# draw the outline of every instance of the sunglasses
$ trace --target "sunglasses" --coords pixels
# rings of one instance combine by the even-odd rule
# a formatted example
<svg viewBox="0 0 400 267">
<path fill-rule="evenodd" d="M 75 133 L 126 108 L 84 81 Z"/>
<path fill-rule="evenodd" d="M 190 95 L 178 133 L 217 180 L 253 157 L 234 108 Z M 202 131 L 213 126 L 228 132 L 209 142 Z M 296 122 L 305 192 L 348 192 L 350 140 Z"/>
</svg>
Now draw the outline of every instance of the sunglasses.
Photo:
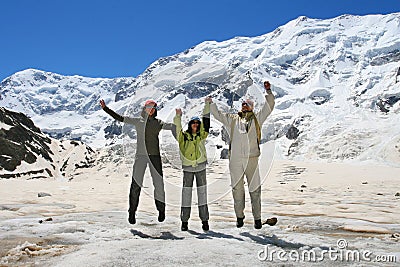
<svg viewBox="0 0 400 267">
<path fill-rule="evenodd" d="M 200 124 L 200 122 L 198 121 L 193 121 L 192 124 Z"/>
<path fill-rule="evenodd" d="M 243 106 L 248 106 L 249 107 L 250 106 L 247 102 L 243 102 L 242 105 Z"/>
<path fill-rule="evenodd" d="M 157 109 L 157 107 L 156 106 L 146 105 L 145 108 L 152 109 Z"/>
</svg>

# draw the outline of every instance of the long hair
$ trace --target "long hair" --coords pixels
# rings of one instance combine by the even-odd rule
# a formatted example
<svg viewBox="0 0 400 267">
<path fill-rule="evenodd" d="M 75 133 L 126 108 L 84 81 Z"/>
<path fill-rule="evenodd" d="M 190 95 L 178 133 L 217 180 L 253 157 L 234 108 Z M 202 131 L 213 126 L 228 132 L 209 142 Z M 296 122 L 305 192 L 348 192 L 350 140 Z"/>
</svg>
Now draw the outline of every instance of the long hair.
<svg viewBox="0 0 400 267">
<path fill-rule="evenodd" d="M 190 122 L 189 120 L 188 127 L 188 128 L 186 132 L 190 134 L 192 134 L 192 129 L 191 127 L 193 123 L 195 120 L 191 120 Z M 200 131 L 201 121 L 200 122 L 199 120 L 200 124 L 198 124 L 197 133 Z"/>
</svg>

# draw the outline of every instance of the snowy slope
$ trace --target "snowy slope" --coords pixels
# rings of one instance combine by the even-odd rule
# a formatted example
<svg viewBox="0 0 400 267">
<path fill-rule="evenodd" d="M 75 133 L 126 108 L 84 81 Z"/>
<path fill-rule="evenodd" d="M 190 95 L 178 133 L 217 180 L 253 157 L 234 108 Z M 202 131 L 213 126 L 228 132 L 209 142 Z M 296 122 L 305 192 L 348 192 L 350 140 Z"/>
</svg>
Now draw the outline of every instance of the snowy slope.
<svg viewBox="0 0 400 267">
<path fill-rule="evenodd" d="M 204 97 L 211 95 L 216 103 L 227 111 L 234 111 L 241 98 L 250 96 L 255 99 L 258 109 L 263 102 L 262 80 L 270 80 L 277 98 L 275 110 L 263 128 L 263 142 L 276 140 L 276 156 L 283 158 L 318 160 L 340 160 L 375 161 L 392 164 L 400 164 L 400 129 L 399 124 L 400 76 L 396 78 L 400 62 L 400 13 L 385 15 L 350 16 L 346 15 L 331 19 L 323 20 L 300 17 L 278 28 L 274 31 L 258 37 L 237 37 L 223 42 L 207 41 L 178 54 L 157 60 L 135 79 L 126 78 L 110 79 L 93 79 L 74 76 L 67 77 L 35 70 L 27 70 L 13 75 L 2 82 L 0 90 L 1 96 L 0 105 L 28 113 L 36 123 L 47 132 L 66 134 L 98 147 L 117 142 L 116 136 L 122 137 L 124 145 L 134 142 L 128 137 L 133 129 L 115 123 L 99 109 L 98 99 L 104 98 L 110 107 L 127 116 L 137 116 L 140 112 L 140 107 L 147 98 L 155 98 L 160 104 L 159 118 L 172 122 L 175 107 L 182 107 L 184 112 L 183 122 L 193 115 L 200 114 Z M 213 144 L 225 145 L 219 133 L 220 124 L 212 120 L 214 133 L 209 140 Z M 163 134 L 167 141 L 170 137 L 167 133 Z"/>
</svg>

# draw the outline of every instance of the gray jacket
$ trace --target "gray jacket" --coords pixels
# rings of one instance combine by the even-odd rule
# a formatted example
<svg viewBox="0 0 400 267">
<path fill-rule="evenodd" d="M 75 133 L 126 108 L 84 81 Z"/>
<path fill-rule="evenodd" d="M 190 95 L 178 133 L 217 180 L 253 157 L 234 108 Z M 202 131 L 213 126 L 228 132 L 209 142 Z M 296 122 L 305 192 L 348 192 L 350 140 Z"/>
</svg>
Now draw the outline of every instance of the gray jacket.
<svg viewBox="0 0 400 267">
<path fill-rule="evenodd" d="M 166 123 L 155 117 L 156 116 L 151 117 L 146 114 L 143 110 L 141 117 L 125 117 L 120 115 L 116 113 L 112 110 L 107 107 L 106 106 L 103 110 L 115 119 L 121 122 L 127 123 L 135 126 L 137 134 L 137 146 L 136 155 L 160 155 L 159 140 L 159 133 L 162 129 L 169 130 L 175 130 L 175 125 L 171 123 Z"/>
</svg>

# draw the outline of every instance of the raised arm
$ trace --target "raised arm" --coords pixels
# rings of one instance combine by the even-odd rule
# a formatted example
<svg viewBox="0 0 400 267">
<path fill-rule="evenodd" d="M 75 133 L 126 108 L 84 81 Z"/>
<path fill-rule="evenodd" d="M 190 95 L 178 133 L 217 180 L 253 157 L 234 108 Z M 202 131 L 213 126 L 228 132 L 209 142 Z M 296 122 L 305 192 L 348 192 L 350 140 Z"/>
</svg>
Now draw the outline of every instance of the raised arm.
<svg viewBox="0 0 400 267">
<path fill-rule="evenodd" d="M 264 87 L 266 92 L 265 99 L 266 100 L 263 107 L 261 109 L 256 115 L 257 118 L 260 124 L 263 124 L 267 118 L 271 113 L 274 107 L 275 103 L 275 99 L 273 94 L 271 90 L 271 86 L 269 82 L 267 81 L 264 82 Z"/>
<path fill-rule="evenodd" d="M 211 98 L 206 98 L 205 100 L 205 104 L 203 109 L 202 118 L 202 122 L 200 126 L 200 133 L 201 139 L 206 139 L 209 133 L 210 125 L 210 110 Z"/>
<path fill-rule="evenodd" d="M 102 98 L 100 101 L 100 104 L 103 110 L 112 117 L 116 120 L 120 121 L 121 122 L 125 121 L 124 120 L 124 117 L 118 114 L 106 106 L 105 102 Z"/>
<path fill-rule="evenodd" d="M 208 134 L 210 127 L 210 107 L 212 99 L 210 98 L 206 98 L 205 100 L 205 104 L 203 110 L 203 115 L 202 119 L 205 132 L 207 132 Z"/>
<path fill-rule="evenodd" d="M 116 120 L 126 123 L 135 125 L 139 120 L 139 118 L 137 118 L 125 117 L 118 114 L 114 111 L 107 107 L 104 100 L 102 98 L 100 101 L 100 104 L 103 110 L 112 117 Z"/>
<path fill-rule="evenodd" d="M 232 122 L 232 116 L 231 118 L 230 114 L 224 113 L 220 111 L 215 103 L 213 103 L 211 98 L 209 97 L 205 100 L 210 102 L 210 110 L 215 119 L 219 121 L 227 127 L 229 128 Z"/>
<path fill-rule="evenodd" d="M 175 130 L 173 130 L 173 134 L 176 140 L 177 139 L 179 143 L 183 138 L 182 125 L 181 123 L 182 111 L 179 107 L 177 110 L 176 108 L 176 114 L 173 120 L 174 122 L 174 126 Z"/>
</svg>

